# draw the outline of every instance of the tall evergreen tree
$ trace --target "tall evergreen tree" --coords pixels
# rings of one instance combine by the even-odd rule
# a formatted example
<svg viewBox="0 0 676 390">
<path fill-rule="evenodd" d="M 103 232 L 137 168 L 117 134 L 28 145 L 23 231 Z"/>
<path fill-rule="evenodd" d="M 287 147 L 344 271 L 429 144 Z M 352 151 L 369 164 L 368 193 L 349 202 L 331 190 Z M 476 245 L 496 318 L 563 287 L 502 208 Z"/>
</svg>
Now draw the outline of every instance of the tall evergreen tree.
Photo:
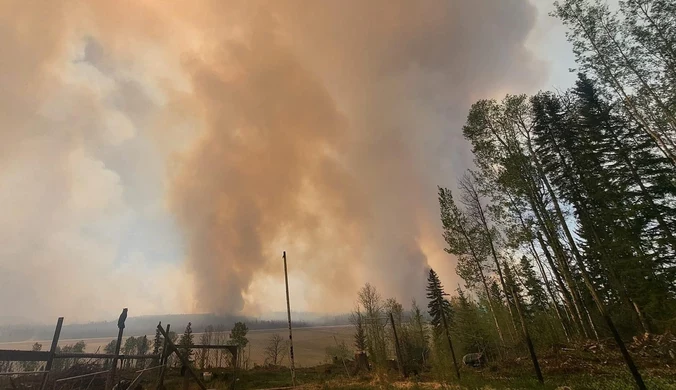
<svg viewBox="0 0 676 390">
<path fill-rule="evenodd" d="M 354 343 L 355 349 L 359 352 L 366 351 L 367 347 L 367 340 L 365 328 L 364 323 L 364 318 L 358 305 L 356 309 L 352 314 L 350 319 L 352 323 L 355 328 L 354 339 Z"/>
<path fill-rule="evenodd" d="M 527 308 L 530 315 L 531 313 L 538 311 L 543 312 L 547 310 L 549 303 L 543 286 L 543 282 L 539 279 L 537 277 L 531 263 L 526 256 L 522 256 L 519 265 L 520 277 L 529 299 L 529 304 Z"/>
<path fill-rule="evenodd" d="M 163 337 L 159 330 L 160 329 L 156 329 L 155 338 L 154 336 L 153 343 L 152 354 L 157 356 L 160 355 L 161 351 L 163 347 Z M 159 364 L 159 357 L 153 359 L 153 364 L 151 365 L 155 366 Z M 160 321 L 158 325 L 161 325 L 161 321 Z"/>
<path fill-rule="evenodd" d="M 137 343 L 137 354 L 142 355 L 146 355 L 150 349 L 150 343 L 146 335 L 138 338 Z M 136 369 L 144 369 L 146 364 L 146 359 L 138 359 L 136 362 Z"/>
<path fill-rule="evenodd" d="M 431 318 L 430 323 L 435 332 L 444 332 L 445 323 L 451 324 L 453 316 L 450 302 L 445 297 L 449 295 L 445 292 L 438 276 L 434 270 L 430 269 L 428 276 L 428 283 L 426 288 L 428 301 L 428 313 Z"/>
<path fill-rule="evenodd" d="M 452 321 L 452 308 L 450 302 L 444 297 L 449 295 L 445 292 L 438 276 L 434 270 L 430 269 L 428 276 L 427 295 L 428 301 L 428 312 L 431 318 L 431 324 L 434 331 L 438 334 L 443 332 L 447 340 L 449 348 L 452 358 L 457 378 L 459 379 L 460 375 L 450 335 L 450 325 Z"/>
<path fill-rule="evenodd" d="M 184 332 L 180 338 L 179 343 L 179 348 L 184 357 L 190 362 L 192 362 L 193 356 L 194 336 L 191 322 L 189 322 L 184 331 Z"/>
</svg>

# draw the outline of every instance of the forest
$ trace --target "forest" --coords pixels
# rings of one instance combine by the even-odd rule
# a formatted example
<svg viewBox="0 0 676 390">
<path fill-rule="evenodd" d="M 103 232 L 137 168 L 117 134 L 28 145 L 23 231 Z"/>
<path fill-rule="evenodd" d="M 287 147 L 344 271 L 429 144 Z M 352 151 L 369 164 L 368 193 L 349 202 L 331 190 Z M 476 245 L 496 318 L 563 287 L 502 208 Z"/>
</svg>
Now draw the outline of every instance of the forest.
<svg viewBox="0 0 676 390">
<path fill-rule="evenodd" d="M 617 11 L 602 1 L 568 0 L 556 3 L 552 15 L 564 22 L 576 57 L 578 80 L 569 90 L 542 91 L 533 95 L 508 95 L 500 101 L 484 99 L 472 104 L 462 133 L 471 146 L 475 165 L 457 180 L 457 188 L 437 188 L 446 251 L 457 259 L 457 273 L 465 283 L 449 298 L 434 270 L 430 271 L 428 293 L 432 333 L 430 343 L 422 327 L 421 309 L 414 302 L 408 322 L 403 325 L 403 360 L 412 365 L 422 365 L 427 357 L 433 369 L 458 377 L 459 357 L 476 352 L 489 361 L 505 363 L 515 356 L 531 356 L 534 376 L 543 381 L 537 351 L 561 350 L 561 346 L 599 343 L 610 347 L 636 388 L 648 388 L 629 344 L 656 336 L 667 345 L 651 359 L 676 359 L 676 341 L 671 334 L 676 328 L 676 85 L 676 2 L 665 0 L 621 0 Z M 382 313 L 394 313 L 394 323 L 401 322 L 402 305 L 393 300 L 383 301 L 369 284 L 359 292 L 359 309 L 353 315 L 356 331 L 356 348 L 366 350 L 377 361 L 387 354 L 377 324 Z M 362 326 L 366 326 L 365 342 L 361 341 Z M 430 354 L 422 352 L 432 345 Z"/>
</svg>

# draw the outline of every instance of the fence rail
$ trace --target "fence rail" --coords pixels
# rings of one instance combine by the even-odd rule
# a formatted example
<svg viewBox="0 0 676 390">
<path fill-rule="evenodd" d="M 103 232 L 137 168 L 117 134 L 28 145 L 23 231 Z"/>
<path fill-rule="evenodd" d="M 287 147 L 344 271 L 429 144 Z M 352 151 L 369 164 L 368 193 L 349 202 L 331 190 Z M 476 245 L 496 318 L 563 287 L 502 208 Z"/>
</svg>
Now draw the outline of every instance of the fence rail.
<svg viewBox="0 0 676 390">
<path fill-rule="evenodd" d="M 0 361 L 21 361 L 25 362 L 32 361 L 49 361 L 50 351 L 35 351 L 13 350 L 0 350 Z M 126 355 L 122 354 L 118 355 L 112 354 L 90 353 L 55 353 L 53 357 L 55 359 L 75 358 L 88 359 L 111 359 L 116 357 L 119 359 L 159 359 L 160 355 L 147 354 L 141 355 Z"/>
<path fill-rule="evenodd" d="M 22 361 L 26 362 L 31 361 L 45 361 L 49 360 L 50 352 L 48 351 L 36 351 L 14 350 L 0 350 L 0 361 Z"/>
</svg>

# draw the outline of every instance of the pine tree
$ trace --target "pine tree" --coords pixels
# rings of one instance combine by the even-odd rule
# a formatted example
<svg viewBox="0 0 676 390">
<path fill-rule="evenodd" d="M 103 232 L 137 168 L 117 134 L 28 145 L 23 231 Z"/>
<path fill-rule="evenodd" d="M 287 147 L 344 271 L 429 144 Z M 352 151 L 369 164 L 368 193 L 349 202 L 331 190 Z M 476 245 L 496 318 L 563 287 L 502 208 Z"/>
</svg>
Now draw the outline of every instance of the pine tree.
<svg viewBox="0 0 676 390">
<path fill-rule="evenodd" d="M 354 343 L 355 349 L 359 352 L 366 351 L 367 347 L 367 341 L 365 329 L 363 316 L 360 310 L 359 306 L 357 306 L 357 309 L 352 313 L 351 318 L 352 323 L 355 328 L 354 339 Z"/>
<path fill-rule="evenodd" d="M 140 340 L 140 337 L 138 338 L 131 336 L 125 340 L 124 344 L 122 347 L 122 353 L 125 355 L 131 355 L 136 354 L 139 340 Z M 131 359 L 124 359 L 124 368 L 131 368 L 133 363 Z"/>
<path fill-rule="evenodd" d="M 452 321 L 452 308 L 450 302 L 444 298 L 449 294 L 445 292 L 438 276 L 434 270 L 430 269 L 428 276 L 427 295 L 428 301 L 428 312 L 431 318 L 431 324 L 435 333 L 439 334 L 443 333 L 446 337 L 451 354 L 457 378 L 459 379 L 460 375 L 450 335 L 450 325 Z"/>
<path fill-rule="evenodd" d="M 237 367 L 241 366 L 243 359 L 243 352 L 249 342 L 248 338 L 246 336 L 248 332 L 248 328 L 244 322 L 236 322 L 233 327 L 230 333 L 230 338 L 238 347 L 237 362 L 235 362 Z"/>
<path fill-rule="evenodd" d="M 538 279 L 531 263 L 526 256 L 522 256 L 519 265 L 520 277 L 529 299 L 529 304 L 526 308 L 530 315 L 534 312 L 539 311 L 543 312 L 547 310 L 549 303 L 546 292 L 543 287 L 543 281 Z"/>
<path fill-rule="evenodd" d="M 192 363 L 193 354 L 194 338 L 191 321 L 189 322 L 184 331 L 184 332 L 179 341 L 179 348 L 184 357 L 190 362 Z"/>
<path fill-rule="evenodd" d="M 137 354 L 142 355 L 146 355 L 148 352 L 150 348 L 150 343 L 146 335 L 144 335 L 137 340 Z M 144 369 L 146 363 L 145 359 L 138 359 L 136 362 L 136 368 L 139 369 Z"/>
<path fill-rule="evenodd" d="M 159 356 L 163 347 L 163 337 L 159 330 L 160 329 L 156 329 L 155 338 L 154 336 L 152 354 L 158 356 Z M 159 364 L 159 357 L 153 359 L 153 366 L 155 366 Z M 159 325 L 161 325 L 161 321 L 160 320 Z"/>
<path fill-rule="evenodd" d="M 436 272 L 431 268 L 428 275 L 428 284 L 426 289 L 428 301 L 428 313 L 431 318 L 430 324 L 435 332 L 444 332 L 445 323 L 451 324 L 452 320 L 452 308 L 450 302 L 444 297 L 449 295 L 445 292 Z"/>
<path fill-rule="evenodd" d="M 493 356 L 498 355 L 492 346 L 491 336 L 487 331 L 480 313 L 482 310 L 466 296 L 465 292 L 458 286 L 456 291 L 457 295 L 453 300 L 455 323 L 454 329 L 460 340 L 462 340 L 463 354 L 484 352 L 489 356 Z"/>
</svg>

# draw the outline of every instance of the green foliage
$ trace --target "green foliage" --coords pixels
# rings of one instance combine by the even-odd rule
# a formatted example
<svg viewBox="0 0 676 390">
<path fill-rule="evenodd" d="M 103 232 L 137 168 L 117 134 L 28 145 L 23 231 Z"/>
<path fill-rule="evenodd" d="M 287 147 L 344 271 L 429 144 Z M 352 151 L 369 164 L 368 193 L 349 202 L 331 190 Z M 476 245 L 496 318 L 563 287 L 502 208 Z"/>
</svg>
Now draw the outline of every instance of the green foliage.
<svg viewBox="0 0 676 390">
<path fill-rule="evenodd" d="M 233 327 L 230 333 L 230 339 L 237 345 L 241 348 L 245 348 L 249 342 L 248 338 L 246 336 L 248 332 L 248 328 L 245 323 L 241 322 L 236 322 Z"/>
<path fill-rule="evenodd" d="M 526 256 L 522 256 L 519 264 L 517 276 L 519 278 L 529 300 L 526 305 L 528 315 L 532 317 L 539 312 L 544 312 L 548 309 L 549 303 L 547 295 L 543 286 L 543 282 L 537 277 L 532 265 Z"/>
<path fill-rule="evenodd" d="M 449 327 L 453 320 L 453 316 L 451 304 L 445 297 L 448 296 L 443 287 L 438 276 L 434 270 L 430 268 L 427 280 L 428 284 L 426 289 L 428 301 L 428 313 L 431 318 L 430 324 L 435 332 L 442 332 Z"/>
<path fill-rule="evenodd" d="M 233 327 L 230 333 L 230 338 L 238 347 L 237 361 L 235 363 L 236 367 L 240 367 L 244 361 L 244 350 L 249 342 L 248 338 L 246 336 L 248 332 L 248 328 L 245 323 L 241 322 L 236 322 Z"/>
<path fill-rule="evenodd" d="M 56 351 L 58 353 L 84 353 L 86 348 L 86 343 L 83 341 L 79 341 L 74 344 L 69 344 L 62 347 L 57 346 Z M 68 368 L 78 363 L 80 359 L 76 358 L 67 358 L 65 359 L 55 359 L 52 366 L 55 371 L 63 370 Z"/>
<path fill-rule="evenodd" d="M 155 335 L 153 341 L 152 350 L 152 354 L 155 355 L 159 355 L 162 351 L 164 340 L 163 336 L 162 335 L 159 330 L 160 329 L 156 329 Z M 152 365 L 155 366 L 159 364 L 159 359 L 155 358 L 157 359 L 153 359 Z M 161 322 L 159 322 L 159 325 L 161 325 Z"/>
<path fill-rule="evenodd" d="M 39 368 L 40 364 L 40 362 L 21 362 L 20 366 L 21 366 L 22 371 L 35 371 Z M 38 342 L 35 342 L 32 346 L 31 350 L 34 351 L 41 351 L 42 349 L 42 344 Z"/>
<path fill-rule="evenodd" d="M 136 349 L 137 349 L 136 353 L 139 355 L 147 355 L 150 349 L 151 344 L 146 335 L 137 338 L 137 344 Z M 136 362 L 136 369 L 142 369 L 146 368 L 146 360 L 142 359 L 138 359 Z"/>
<path fill-rule="evenodd" d="M 358 291 L 358 296 L 359 304 L 363 307 L 364 313 L 363 317 L 366 333 L 367 350 L 371 361 L 377 366 L 384 367 L 387 361 L 387 346 L 385 330 L 386 322 L 386 308 L 381 296 L 374 286 L 368 283 Z"/>
<path fill-rule="evenodd" d="M 346 343 L 343 341 L 334 345 L 329 346 L 325 348 L 327 362 L 331 363 L 332 362 L 340 364 L 352 358 L 350 349 L 348 348 Z"/>
<path fill-rule="evenodd" d="M 366 332 L 364 323 L 364 319 L 358 304 L 356 310 L 351 314 L 350 319 L 351 322 L 355 328 L 354 339 L 354 346 L 357 352 L 366 351 L 368 343 L 367 342 Z"/>
<path fill-rule="evenodd" d="M 179 349 L 184 357 L 190 362 L 192 362 L 193 357 L 194 335 L 192 329 L 192 325 L 190 321 L 184 331 L 184 332 L 179 341 Z"/>
</svg>

